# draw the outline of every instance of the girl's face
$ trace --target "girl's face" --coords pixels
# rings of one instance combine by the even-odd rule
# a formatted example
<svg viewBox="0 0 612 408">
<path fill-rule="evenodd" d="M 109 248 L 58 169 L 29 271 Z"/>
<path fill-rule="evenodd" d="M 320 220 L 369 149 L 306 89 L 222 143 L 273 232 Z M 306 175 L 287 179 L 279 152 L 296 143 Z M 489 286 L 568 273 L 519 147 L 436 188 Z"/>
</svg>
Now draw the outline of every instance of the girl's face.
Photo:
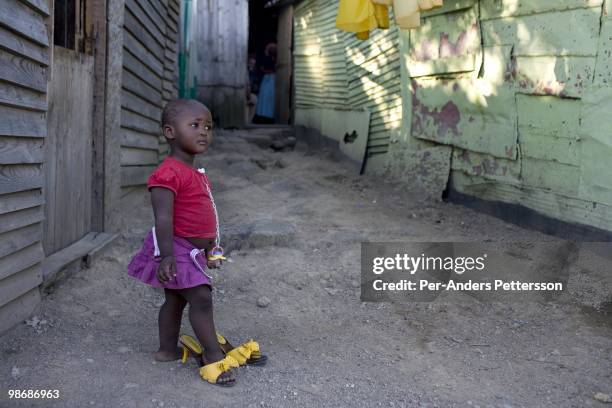
<svg viewBox="0 0 612 408">
<path fill-rule="evenodd" d="M 183 111 L 177 115 L 173 126 L 167 126 L 164 130 L 166 138 L 174 141 L 174 147 L 178 148 L 190 154 L 200 154 L 206 151 L 212 142 L 213 135 L 212 133 L 213 127 L 211 114 L 203 105 L 194 105 L 185 106 Z"/>
</svg>

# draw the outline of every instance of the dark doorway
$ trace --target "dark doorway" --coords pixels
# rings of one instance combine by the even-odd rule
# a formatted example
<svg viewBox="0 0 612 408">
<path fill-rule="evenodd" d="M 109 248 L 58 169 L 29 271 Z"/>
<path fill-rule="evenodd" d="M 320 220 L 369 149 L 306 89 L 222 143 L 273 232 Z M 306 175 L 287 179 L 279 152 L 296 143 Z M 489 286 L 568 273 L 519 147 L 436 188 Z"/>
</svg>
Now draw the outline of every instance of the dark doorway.
<svg viewBox="0 0 612 408">
<path fill-rule="evenodd" d="M 263 55 L 265 46 L 270 42 L 276 42 L 277 37 L 278 11 L 276 7 L 266 7 L 266 4 L 270 2 L 269 0 L 251 0 L 249 3 L 249 40 L 248 49 L 249 55 L 256 54 L 259 56 Z"/>
<path fill-rule="evenodd" d="M 274 116 L 275 94 L 274 89 L 276 66 L 276 51 L 278 24 L 278 8 L 269 6 L 272 2 L 268 0 L 249 0 L 249 41 L 248 45 L 249 65 L 249 80 L 254 103 L 251 107 L 253 110 L 250 115 L 252 122 L 262 124 L 275 122 Z"/>
</svg>

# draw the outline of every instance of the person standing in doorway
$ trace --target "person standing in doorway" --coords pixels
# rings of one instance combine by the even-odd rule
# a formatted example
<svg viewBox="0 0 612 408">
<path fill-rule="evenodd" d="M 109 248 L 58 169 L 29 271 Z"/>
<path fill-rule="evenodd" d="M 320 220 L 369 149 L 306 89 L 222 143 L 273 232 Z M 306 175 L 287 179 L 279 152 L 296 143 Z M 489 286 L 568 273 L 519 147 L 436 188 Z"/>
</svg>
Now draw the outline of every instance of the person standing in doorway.
<svg viewBox="0 0 612 408">
<path fill-rule="evenodd" d="M 247 118 L 246 122 L 251 123 L 254 117 L 258 98 L 257 99 L 257 95 L 259 91 L 259 87 L 261 79 L 261 75 L 258 68 L 255 56 L 251 55 L 248 60 L 247 71 L 248 76 L 247 89 L 246 99 L 247 107 Z"/>
<path fill-rule="evenodd" d="M 271 42 L 266 45 L 264 52 L 264 57 L 259 70 L 264 74 L 260 84 L 256 110 L 256 116 L 253 122 L 260 123 L 274 123 L 275 93 L 275 74 L 276 64 L 277 46 L 275 42 Z"/>
</svg>

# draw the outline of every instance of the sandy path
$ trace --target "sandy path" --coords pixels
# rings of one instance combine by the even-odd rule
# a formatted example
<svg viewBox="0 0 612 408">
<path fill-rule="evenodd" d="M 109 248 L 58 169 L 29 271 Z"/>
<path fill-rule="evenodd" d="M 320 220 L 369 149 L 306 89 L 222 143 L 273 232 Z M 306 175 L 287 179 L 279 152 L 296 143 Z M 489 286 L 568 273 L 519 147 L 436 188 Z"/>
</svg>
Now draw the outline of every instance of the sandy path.
<svg viewBox="0 0 612 408">
<path fill-rule="evenodd" d="M 609 316 L 591 312 L 571 298 L 548 304 L 486 304 L 466 295 L 461 302 L 399 305 L 359 302 L 359 241 L 444 240 L 538 240 L 546 237 L 448 203 L 428 203 L 406 187 L 384 184 L 377 178 L 354 176 L 348 165 L 332 161 L 328 155 L 298 150 L 276 154 L 247 141 L 255 136 L 237 131 L 219 134 L 210 155 L 202 159 L 212 181 L 227 241 L 244 247 L 231 253 L 232 261 L 217 274 L 215 302 L 217 326 L 234 342 L 254 336 L 271 359 L 265 368 L 241 368 L 236 388 L 224 389 L 201 382 L 194 364 L 154 363 L 149 353 L 157 348 L 157 309 L 162 300 L 160 293 L 134 281 L 125 274 L 126 265 L 152 222 L 147 193 L 137 192 L 126 198 L 126 225 L 121 238 L 90 268 L 70 277 L 45 298 L 37 316 L 47 321 L 38 332 L 24 323 L 0 338 L 0 406 L 121 407 L 351 407 L 394 406 L 569 407 L 598 406 L 594 393 L 612 393 L 612 330 Z M 7 401 L 6 391 L 12 389 L 59 389 L 59 401 Z M 259 220 L 272 220 L 266 229 L 280 232 L 239 241 L 245 226 Z M 265 309 L 255 304 L 262 295 L 271 302 Z M 191 332 L 186 317 L 183 331 Z"/>
</svg>

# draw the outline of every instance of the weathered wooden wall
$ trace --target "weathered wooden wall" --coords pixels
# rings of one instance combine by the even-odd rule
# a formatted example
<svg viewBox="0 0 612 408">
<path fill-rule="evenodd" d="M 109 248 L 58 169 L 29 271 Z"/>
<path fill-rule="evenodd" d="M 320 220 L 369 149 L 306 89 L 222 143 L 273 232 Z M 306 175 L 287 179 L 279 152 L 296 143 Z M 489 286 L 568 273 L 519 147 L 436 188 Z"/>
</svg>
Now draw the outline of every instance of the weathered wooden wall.
<svg viewBox="0 0 612 408">
<path fill-rule="evenodd" d="M 85 170 L 92 169 L 93 115 L 94 56 L 55 46 L 53 51 L 52 74 L 48 93 L 49 109 L 47 115 L 48 135 L 45 141 L 45 186 L 44 190 L 45 206 L 45 218 L 43 238 L 43 247 L 47 256 L 72 244 L 91 231 L 92 217 L 92 173 Z"/>
<path fill-rule="evenodd" d="M 162 97 L 164 104 L 173 99 L 178 98 L 178 86 L 179 80 L 178 76 L 179 72 L 178 65 L 180 14 L 180 0 L 164 0 L 167 7 L 167 26 L 165 42 L 164 77 L 162 85 Z M 168 151 L 168 145 L 163 135 L 160 135 L 159 155 L 160 160 L 165 157 Z"/>
<path fill-rule="evenodd" d="M 366 155 L 369 169 L 373 172 L 381 171 L 392 134 L 399 132 L 402 115 L 402 101 L 400 93 L 400 66 L 397 28 L 372 31 L 370 39 L 363 41 L 357 39 L 354 35 L 337 30 L 335 24 L 338 2 L 330 0 L 305 0 L 295 6 L 294 28 L 295 36 L 294 54 L 295 64 L 294 71 L 295 79 L 296 111 L 312 110 L 329 118 L 340 109 L 367 109 L 371 114 L 371 118 Z M 301 125 L 299 117 L 308 117 L 313 115 L 296 112 L 296 124 Z"/>
<path fill-rule="evenodd" d="M 94 1 L 87 18 L 93 29 L 88 45 L 98 60 L 92 63 L 92 56 L 58 48 L 53 59 L 51 0 L 2 0 L 0 4 L 0 160 L 0 333 L 28 316 L 40 300 L 39 286 L 42 281 L 41 262 L 45 256 L 42 243 L 44 216 L 53 214 L 56 225 L 48 222 L 49 254 L 64 246 L 63 237 L 77 237 L 92 229 L 92 219 L 108 231 L 116 231 L 120 224 L 119 207 L 121 185 L 125 187 L 143 184 L 164 151 L 159 124 L 163 103 L 177 96 L 177 54 L 179 0 L 122 0 Z M 67 179 L 80 171 L 82 183 L 77 186 Z M 108 14 L 96 19 L 90 13 L 101 8 Z M 103 180 L 93 183 L 90 176 L 94 171 Z M 97 218 L 90 212 L 103 202 Z M 65 194 L 66 183 L 71 183 L 70 194 Z M 42 193 L 44 187 L 49 194 L 46 203 Z M 99 33 L 106 30 L 109 38 L 102 38 Z M 68 213 L 82 221 L 68 220 Z M 100 103 L 91 111 L 94 99 Z M 95 164 L 91 155 L 92 151 L 97 154 Z M 90 169 L 84 176 L 81 169 Z M 58 168 L 70 174 L 58 173 Z"/>
<path fill-rule="evenodd" d="M 47 107 L 46 91 L 50 68 L 49 6 L 46 0 L 2 0 L 0 4 L 0 118 L 0 213 L 0 332 L 28 316 L 38 303 L 40 298 L 38 286 L 42 280 L 40 263 L 43 257 L 42 240 L 43 201 L 41 188 L 44 182 L 43 164 L 44 156 L 43 144 L 47 133 L 46 115 Z"/>
<path fill-rule="evenodd" d="M 208 106 L 211 110 L 216 124 L 223 127 L 240 126 L 245 122 L 247 71 L 248 33 L 248 0 L 208 0 L 197 2 L 197 15 L 193 22 L 199 26 L 195 30 L 200 41 L 196 56 L 192 54 L 190 58 L 196 58 L 200 63 L 197 78 L 198 82 L 197 87 L 198 99 Z"/>
<path fill-rule="evenodd" d="M 178 78 L 177 53 L 179 4 L 178 0 L 125 0 L 123 40 L 123 62 L 121 110 L 121 183 L 123 187 L 142 185 L 158 163 L 161 156 L 165 154 L 167 146 L 161 135 L 160 122 L 162 109 L 165 102 L 177 96 Z"/>
</svg>

